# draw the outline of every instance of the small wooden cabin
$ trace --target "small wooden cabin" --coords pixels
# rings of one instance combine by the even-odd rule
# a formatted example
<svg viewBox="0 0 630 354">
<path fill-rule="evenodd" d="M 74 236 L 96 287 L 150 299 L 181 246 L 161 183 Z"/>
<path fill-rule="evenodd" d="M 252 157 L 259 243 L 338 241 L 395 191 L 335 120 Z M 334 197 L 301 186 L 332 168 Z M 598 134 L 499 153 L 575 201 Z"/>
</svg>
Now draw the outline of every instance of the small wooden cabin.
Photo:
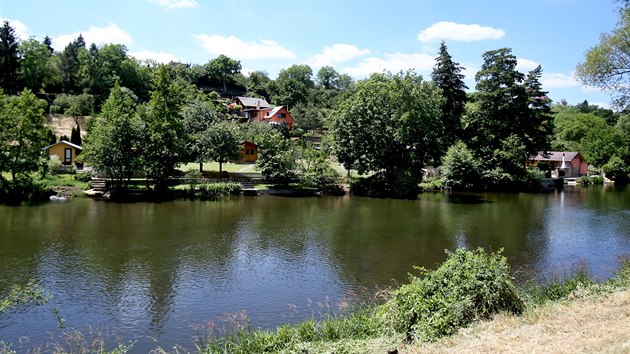
<svg viewBox="0 0 630 354">
<path fill-rule="evenodd" d="M 62 140 L 54 144 L 48 146 L 42 149 L 44 151 L 50 156 L 57 155 L 63 165 L 71 165 L 75 164 L 75 160 L 77 155 L 81 153 L 82 147 L 67 141 Z"/>
</svg>

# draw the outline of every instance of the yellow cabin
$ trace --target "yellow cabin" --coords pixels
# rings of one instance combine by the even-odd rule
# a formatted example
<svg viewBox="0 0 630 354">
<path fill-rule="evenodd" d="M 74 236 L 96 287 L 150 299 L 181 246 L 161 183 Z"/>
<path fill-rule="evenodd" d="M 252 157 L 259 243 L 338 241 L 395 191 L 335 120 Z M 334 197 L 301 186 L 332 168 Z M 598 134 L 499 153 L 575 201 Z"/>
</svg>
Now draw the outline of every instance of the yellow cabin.
<svg viewBox="0 0 630 354">
<path fill-rule="evenodd" d="M 76 156 L 82 151 L 82 147 L 64 140 L 59 141 L 42 149 L 42 150 L 47 152 L 50 157 L 54 155 L 58 156 L 63 165 L 71 165 L 75 163 Z"/>
</svg>

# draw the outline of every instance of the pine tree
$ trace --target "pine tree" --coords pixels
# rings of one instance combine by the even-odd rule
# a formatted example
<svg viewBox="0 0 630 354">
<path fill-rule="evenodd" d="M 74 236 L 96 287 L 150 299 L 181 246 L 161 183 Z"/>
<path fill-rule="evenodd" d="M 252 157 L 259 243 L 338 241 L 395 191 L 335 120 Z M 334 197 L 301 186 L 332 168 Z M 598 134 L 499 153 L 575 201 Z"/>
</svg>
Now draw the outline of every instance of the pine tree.
<svg viewBox="0 0 630 354">
<path fill-rule="evenodd" d="M 9 25 L 8 21 L 4 21 L 3 25 L 0 29 L 0 86 L 7 94 L 16 94 L 18 90 L 18 84 L 17 80 L 20 67 L 19 56 L 19 44 L 15 36 L 15 30 Z"/>
<path fill-rule="evenodd" d="M 465 110 L 465 106 L 467 99 L 466 89 L 468 88 L 463 81 L 464 77 L 461 73 L 463 69 L 458 63 L 453 61 L 444 42 L 441 42 L 439 53 L 435 60 L 437 61 L 431 76 L 436 85 L 441 88 L 445 101 L 442 111 L 442 122 L 444 130 L 442 136 L 439 146 L 433 156 L 434 160 L 438 161 L 448 148 L 456 141 L 461 138 L 461 118 Z"/>
</svg>

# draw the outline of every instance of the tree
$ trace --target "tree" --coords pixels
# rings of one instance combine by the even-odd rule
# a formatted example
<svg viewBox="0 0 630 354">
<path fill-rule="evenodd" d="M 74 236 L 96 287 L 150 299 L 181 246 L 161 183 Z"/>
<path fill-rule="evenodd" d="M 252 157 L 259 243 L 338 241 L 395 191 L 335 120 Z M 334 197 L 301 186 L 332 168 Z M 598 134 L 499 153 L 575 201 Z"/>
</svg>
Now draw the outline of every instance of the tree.
<svg viewBox="0 0 630 354">
<path fill-rule="evenodd" d="M 257 165 L 261 173 L 266 179 L 275 183 L 287 184 L 295 177 L 297 168 L 296 161 L 290 140 L 286 139 L 275 129 L 262 130 L 264 133 L 258 136 L 255 142 L 258 146 L 259 155 L 258 153 Z"/>
<path fill-rule="evenodd" d="M 110 93 L 109 97 L 103 105 L 101 114 L 96 118 L 89 135 L 86 136 L 84 148 L 85 160 L 98 171 L 103 171 L 110 180 L 112 189 L 117 190 L 126 189 L 134 171 L 138 171 L 142 165 L 140 151 L 143 141 L 143 124 L 136 112 L 137 98 L 130 90 L 116 84 Z"/>
<path fill-rule="evenodd" d="M 220 120 L 213 106 L 210 102 L 198 100 L 194 100 L 186 105 L 183 110 L 183 118 L 184 130 L 187 136 L 186 149 L 190 158 L 199 163 L 200 173 L 203 172 L 203 163 L 208 157 L 207 145 L 203 139 L 205 132 L 213 125 Z"/>
<path fill-rule="evenodd" d="M 2 27 L 0 27 L 0 86 L 6 93 L 11 94 L 17 93 L 18 89 L 18 74 L 20 69 L 19 52 L 19 44 L 15 34 L 15 30 L 9 25 L 8 21 L 4 21 Z"/>
<path fill-rule="evenodd" d="M 453 61 L 444 42 L 442 41 L 436 63 L 431 76 L 435 84 L 442 90 L 442 94 L 445 100 L 442 110 L 442 117 L 441 117 L 444 133 L 440 142 L 440 149 L 437 150 L 437 155 L 433 156 L 434 160 L 439 161 L 441 157 L 449 146 L 451 146 L 457 139 L 461 138 L 461 119 L 465 111 L 465 106 L 467 99 L 466 89 L 468 88 L 463 81 L 464 77 L 461 73 L 463 69 L 458 63 Z"/>
<path fill-rule="evenodd" d="M 275 83 L 274 93 L 272 91 L 272 101 L 276 104 L 286 105 L 292 107 L 301 102 L 306 102 L 308 97 L 308 91 L 315 87 L 312 78 L 312 69 L 307 65 L 303 64 L 297 65 L 297 64 L 285 69 L 281 70 Z"/>
<path fill-rule="evenodd" d="M 34 92 L 38 92 L 40 89 L 54 85 L 58 83 L 60 79 L 60 75 L 57 68 L 54 64 L 53 57 L 48 48 L 45 44 L 40 42 L 33 38 L 28 39 L 20 44 L 21 62 L 20 74 L 21 80 L 27 88 Z"/>
<path fill-rule="evenodd" d="M 21 200 L 26 196 L 17 194 L 21 194 L 25 186 L 29 186 L 32 182 L 31 173 L 37 171 L 41 157 L 41 150 L 47 143 L 47 137 L 44 125 L 45 121 L 44 114 L 45 101 L 38 99 L 29 89 L 24 89 L 19 96 L 10 97 L 6 100 L 0 89 L 0 181 L 2 188 L 0 195 L 5 194 L 11 199 Z M 11 179 L 4 178 L 3 172 L 9 173 Z"/>
<path fill-rule="evenodd" d="M 258 95 L 268 99 L 270 98 L 269 85 L 271 80 L 268 75 L 266 71 L 254 71 L 249 74 L 247 81 L 247 88 L 249 97 Z"/>
<path fill-rule="evenodd" d="M 80 60 L 80 53 L 86 50 L 85 46 L 85 42 L 81 34 L 79 37 L 67 45 L 61 53 L 59 53 L 59 67 L 61 74 L 61 83 L 63 92 L 68 93 L 73 93 L 80 92 L 80 78 L 79 74 L 81 65 Z"/>
<path fill-rule="evenodd" d="M 161 65 L 155 73 L 154 86 L 147 109 L 142 113 L 145 123 L 145 139 L 143 145 L 142 154 L 144 161 L 144 167 L 148 178 L 153 180 L 156 190 L 165 191 L 168 187 L 168 179 L 173 173 L 177 164 L 182 160 L 184 149 L 184 128 L 181 116 L 181 108 L 183 104 L 182 89 L 178 82 L 174 81 L 174 75 L 172 70 L 169 66 Z"/>
<path fill-rule="evenodd" d="M 601 34 L 599 44 L 589 49 L 585 54 L 584 62 L 580 63 L 576 69 L 576 77 L 584 84 L 598 87 L 604 90 L 610 91 L 614 95 L 613 104 L 620 109 L 627 109 L 630 103 L 630 82 L 628 74 L 630 71 L 630 46 L 628 46 L 628 38 L 630 38 L 630 8 L 626 2 L 623 8 L 619 10 L 620 15 L 620 19 L 616 28 L 610 33 L 605 33 Z"/>
<path fill-rule="evenodd" d="M 80 125 L 78 124 L 77 123 L 76 127 L 77 128 L 73 127 L 71 133 L 70 142 L 76 145 L 81 146 L 82 146 L 82 140 L 81 136 Z"/>
<path fill-rule="evenodd" d="M 218 57 L 212 60 L 208 63 L 205 66 L 209 76 L 218 80 L 223 84 L 223 88 L 224 92 L 227 92 L 227 83 L 233 81 L 236 74 L 240 72 L 241 68 L 241 64 L 239 60 L 232 59 L 224 55 L 219 55 Z"/>
<path fill-rule="evenodd" d="M 240 150 L 242 146 L 237 127 L 234 123 L 227 121 L 224 121 L 214 124 L 202 134 L 202 141 L 206 148 L 208 159 L 219 163 L 220 167 L 219 171 L 222 175 L 222 164 L 232 159 L 237 159 L 240 155 Z"/>
<path fill-rule="evenodd" d="M 383 175 L 387 188 L 392 188 L 398 185 L 416 186 L 420 179 L 421 169 L 426 159 L 433 151 L 442 133 L 440 119 L 443 100 L 437 87 L 411 72 L 403 74 L 374 74 L 368 79 L 359 82 L 355 93 L 342 103 L 333 125 L 333 131 L 336 155 L 346 169 L 355 168 L 362 174 L 369 172 L 375 172 Z M 397 181 L 406 177 L 409 181 Z M 404 194 L 411 191 L 400 191 Z"/>
<path fill-rule="evenodd" d="M 443 158 L 440 169 L 442 175 L 446 181 L 446 185 L 454 190 L 469 190 L 478 187 L 481 179 L 480 163 L 475 158 L 471 150 L 462 141 L 458 141 L 449 147 Z"/>
<path fill-rule="evenodd" d="M 476 77 L 476 92 L 473 96 L 473 102 L 467 106 L 467 111 L 463 121 L 468 146 L 482 163 L 485 171 L 495 171 L 495 177 L 510 172 L 501 170 L 502 166 L 511 170 L 515 161 L 521 168 L 520 175 L 525 175 L 525 163 L 528 157 L 548 149 L 551 132 L 553 127 L 548 110 L 549 102 L 538 81 L 542 70 L 538 68 L 526 76 L 516 70 L 517 60 L 508 47 L 483 53 L 484 62 Z M 508 146 L 512 152 L 523 151 L 519 155 L 502 153 Z M 504 177 L 497 181 L 499 185 Z"/>
</svg>

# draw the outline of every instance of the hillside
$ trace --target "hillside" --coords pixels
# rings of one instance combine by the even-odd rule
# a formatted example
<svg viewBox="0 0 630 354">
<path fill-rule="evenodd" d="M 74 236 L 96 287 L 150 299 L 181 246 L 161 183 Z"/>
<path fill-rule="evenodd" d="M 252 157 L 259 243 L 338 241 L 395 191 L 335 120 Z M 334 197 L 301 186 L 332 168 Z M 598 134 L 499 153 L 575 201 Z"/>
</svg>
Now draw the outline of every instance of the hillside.
<svg viewBox="0 0 630 354">
<path fill-rule="evenodd" d="M 46 114 L 47 125 L 51 127 L 57 138 L 57 139 L 61 136 L 65 135 L 70 138 L 71 132 L 78 122 L 81 128 L 81 133 L 82 139 L 86 134 L 85 127 L 85 122 L 88 117 L 84 116 L 75 117 L 71 116 L 61 115 L 56 115 Z"/>
</svg>

